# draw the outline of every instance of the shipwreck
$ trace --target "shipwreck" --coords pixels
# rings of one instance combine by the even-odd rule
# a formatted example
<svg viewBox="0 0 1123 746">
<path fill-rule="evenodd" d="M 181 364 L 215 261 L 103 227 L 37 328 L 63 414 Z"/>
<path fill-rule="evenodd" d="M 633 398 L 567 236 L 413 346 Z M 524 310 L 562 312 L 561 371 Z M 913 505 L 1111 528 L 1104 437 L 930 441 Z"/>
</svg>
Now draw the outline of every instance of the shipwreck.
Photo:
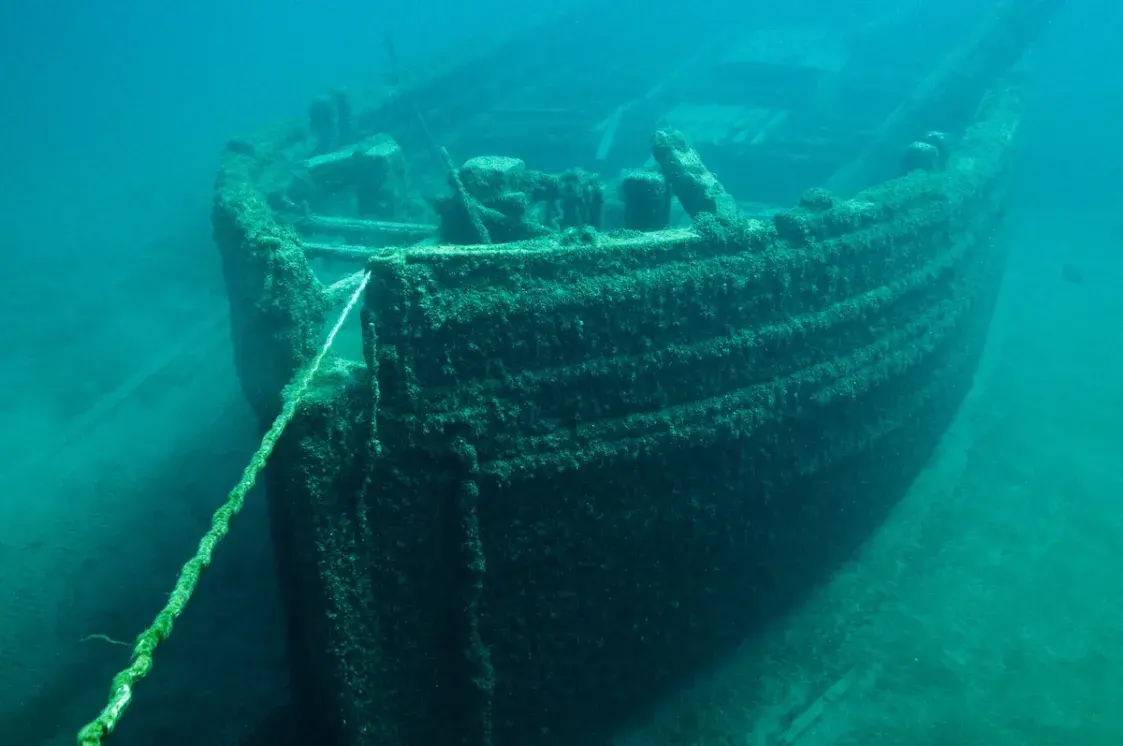
<svg viewBox="0 0 1123 746">
<path fill-rule="evenodd" d="M 361 287 L 360 304 L 273 456 L 266 474 L 299 723 L 320 746 L 518 746 L 599 742 L 798 600 L 873 531 L 927 459 L 972 381 L 1003 272 L 1004 248 L 999 240 L 1029 47 L 1060 3 L 1054 0 L 1007 0 L 957 12 L 931 1 L 841 28 L 792 18 L 731 24 L 687 8 L 652 9 L 637 17 L 596 4 L 469 59 L 401 81 L 375 96 L 335 92 L 312 103 L 307 119 L 231 141 L 223 156 L 214 203 L 214 233 L 226 273 L 238 369 L 245 395 L 266 425 L 277 413 L 286 384 L 317 350 L 341 305 Z M 667 42 L 646 47 L 611 38 L 612 29 Z"/>
</svg>

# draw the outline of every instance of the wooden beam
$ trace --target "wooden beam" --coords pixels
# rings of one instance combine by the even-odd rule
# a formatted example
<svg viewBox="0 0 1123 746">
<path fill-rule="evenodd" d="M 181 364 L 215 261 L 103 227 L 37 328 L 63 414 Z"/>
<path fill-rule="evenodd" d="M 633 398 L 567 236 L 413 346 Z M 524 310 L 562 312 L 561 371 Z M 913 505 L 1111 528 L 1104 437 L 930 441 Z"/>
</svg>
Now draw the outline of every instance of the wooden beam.
<svg viewBox="0 0 1123 746">
<path fill-rule="evenodd" d="M 438 230 L 437 226 L 433 224 L 372 220 L 314 215 L 297 221 L 297 229 L 304 235 L 325 235 L 336 236 L 360 243 L 377 243 L 383 241 L 391 241 L 395 243 L 404 243 L 436 237 Z"/>
</svg>

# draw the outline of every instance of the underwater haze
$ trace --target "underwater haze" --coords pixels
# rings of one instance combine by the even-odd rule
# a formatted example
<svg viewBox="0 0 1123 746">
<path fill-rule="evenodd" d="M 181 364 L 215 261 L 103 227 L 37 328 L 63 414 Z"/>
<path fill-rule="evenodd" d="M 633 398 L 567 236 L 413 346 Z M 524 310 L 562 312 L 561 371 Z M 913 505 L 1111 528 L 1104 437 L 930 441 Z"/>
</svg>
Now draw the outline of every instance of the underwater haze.
<svg viewBox="0 0 1123 746">
<path fill-rule="evenodd" d="M 983 305 L 963 395 L 923 424 L 932 436 L 886 484 L 904 483 L 857 511 L 870 519 L 813 571 L 765 572 L 778 588 L 742 628 L 722 631 L 720 652 L 668 654 L 668 674 L 642 698 L 598 690 L 550 709 L 534 737 L 541 743 L 846 746 L 1123 744 L 1123 320 L 1123 8 L 1106 0 L 802 0 L 778 6 L 753 0 L 550 2 L 420 0 L 392 5 L 349 2 L 9 2 L 0 5 L 0 549 L 0 741 L 27 746 L 63 746 L 104 708 L 114 676 L 129 664 L 136 636 L 150 625 L 273 421 L 282 387 L 249 378 L 273 349 L 239 313 L 285 313 L 269 282 L 239 284 L 239 258 L 221 214 L 238 157 L 261 157 L 269 179 L 294 179 L 259 201 L 269 209 L 307 217 L 376 222 L 420 245 L 584 240 L 711 228 L 726 204 L 759 227 L 824 185 L 845 196 L 922 168 L 906 158 L 943 148 L 918 142 L 946 121 L 955 140 L 985 108 L 975 88 L 922 128 L 900 124 L 921 100 L 968 77 L 942 74 L 969 57 L 990 13 L 1029 3 L 1054 13 L 1009 65 L 1025 82 L 1006 198 L 992 239 L 1006 256 L 991 312 Z M 366 746 L 355 694 L 337 678 L 299 680 L 337 619 L 320 608 L 299 608 L 307 588 L 292 588 L 291 566 L 326 550 L 312 541 L 298 547 L 278 492 L 267 495 L 260 478 L 107 744 L 178 746 Z M 413 180 L 369 214 L 315 179 L 317 163 L 365 155 L 340 130 L 317 140 L 316 105 L 350 96 L 363 122 L 432 75 L 472 72 L 408 109 L 398 137 Z M 470 162 L 449 178 L 437 153 L 445 145 L 457 167 L 475 156 L 513 156 L 546 173 L 597 173 L 596 223 L 535 222 L 534 204 L 507 213 L 472 190 Z M 302 234 L 314 285 L 336 288 L 302 364 L 309 363 L 351 293 L 358 304 L 333 352 L 360 362 L 365 343 L 357 323 L 367 285 L 346 261 L 359 239 Z M 655 230 L 628 223 L 627 176 L 659 172 L 677 198 Z M 699 153 L 719 187 L 704 194 L 700 218 L 673 173 Z M 680 129 L 690 156 L 667 167 L 650 144 L 656 127 Z M 520 712 L 470 744 L 513 744 Z M 303 474 L 295 449 L 280 447 L 271 468 Z M 709 556 L 703 535 L 666 556 Z M 462 197 L 470 240 L 451 238 Z M 888 255 L 854 277 L 880 277 L 896 260 Z M 500 670 L 495 696 L 542 682 L 504 681 Z M 633 667 L 647 677 L 650 638 Z M 668 387 L 711 383 L 695 372 Z M 656 572 L 648 555 L 627 572 Z M 324 381 L 343 375 L 329 354 Z"/>
</svg>

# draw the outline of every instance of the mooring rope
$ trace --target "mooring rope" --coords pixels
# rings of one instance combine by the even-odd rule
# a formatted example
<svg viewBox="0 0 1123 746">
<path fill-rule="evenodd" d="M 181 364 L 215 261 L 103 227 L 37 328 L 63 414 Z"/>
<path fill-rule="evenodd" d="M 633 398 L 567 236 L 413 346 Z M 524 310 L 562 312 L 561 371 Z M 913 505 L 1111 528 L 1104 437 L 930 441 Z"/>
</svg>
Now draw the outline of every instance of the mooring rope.
<svg viewBox="0 0 1123 746">
<path fill-rule="evenodd" d="M 317 354 L 310 363 L 284 390 L 282 410 L 262 439 L 261 444 L 248 463 L 240 480 L 229 494 L 225 502 L 213 515 L 210 529 L 203 535 L 195 554 L 181 569 L 174 588 L 168 600 L 151 625 L 136 638 L 129 666 L 113 677 L 108 703 L 98 716 L 79 731 L 77 738 L 78 746 L 99 746 L 116 727 L 132 700 L 135 686 L 152 670 L 155 649 L 170 636 L 175 621 L 181 614 L 195 591 L 201 574 L 211 563 L 214 549 L 228 532 L 231 520 L 242 509 L 245 499 L 286 427 L 293 419 L 301 401 L 341 328 L 368 284 L 371 276 L 369 270 L 364 275 Z"/>
</svg>

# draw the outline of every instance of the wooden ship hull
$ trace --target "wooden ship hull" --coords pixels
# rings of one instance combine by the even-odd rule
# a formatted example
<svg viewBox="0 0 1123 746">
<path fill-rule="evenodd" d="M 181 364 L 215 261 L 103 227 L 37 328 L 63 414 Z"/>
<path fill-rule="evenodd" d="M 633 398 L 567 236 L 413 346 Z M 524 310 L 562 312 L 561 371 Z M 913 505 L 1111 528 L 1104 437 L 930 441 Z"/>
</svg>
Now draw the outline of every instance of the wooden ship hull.
<svg viewBox="0 0 1123 746">
<path fill-rule="evenodd" d="M 214 221 L 229 288 L 236 360 L 245 392 L 265 424 L 278 412 L 283 386 L 320 346 L 328 320 L 369 275 L 356 321 L 272 456 L 267 482 L 292 664 L 294 708 L 314 742 L 334 745 L 565 744 L 598 742 L 784 611 L 869 535 L 922 467 L 970 385 L 1004 268 L 997 240 L 1020 104 L 1017 62 L 1056 2 L 1008 2 L 973 25 L 973 35 L 924 72 L 851 156 L 822 166 L 837 192 L 808 188 L 793 208 L 746 213 L 746 202 L 705 167 L 704 159 L 734 174 L 755 154 L 714 144 L 705 159 L 690 135 L 668 127 L 644 137 L 651 163 L 623 174 L 610 191 L 586 169 L 556 175 L 527 169 L 533 153 L 475 158 L 456 168 L 437 142 L 470 143 L 496 124 L 496 104 L 480 126 L 434 103 L 452 72 L 360 109 L 343 95 L 316 103 L 307 126 L 286 127 L 230 143 L 219 174 Z M 603 131 L 589 118 L 594 147 L 577 166 L 604 161 Z M 449 196 L 420 202 L 428 168 Z"/>
</svg>

